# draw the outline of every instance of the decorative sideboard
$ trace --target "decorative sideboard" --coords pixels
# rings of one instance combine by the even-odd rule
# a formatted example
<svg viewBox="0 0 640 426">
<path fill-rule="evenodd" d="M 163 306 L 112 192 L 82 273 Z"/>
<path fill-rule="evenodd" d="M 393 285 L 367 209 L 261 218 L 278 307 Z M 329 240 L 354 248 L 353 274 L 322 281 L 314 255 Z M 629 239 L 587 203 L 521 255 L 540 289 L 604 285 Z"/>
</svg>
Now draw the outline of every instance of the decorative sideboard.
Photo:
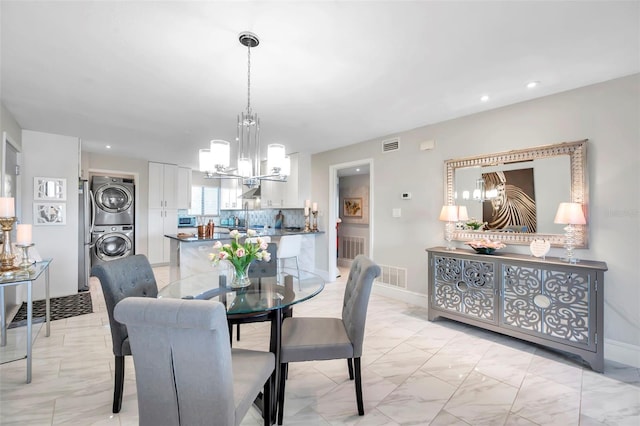
<svg viewBox="0 0 640 426">
<path fill-rule="evenodd" d="M 607 269 L 606 263 L 586 260 L 571 264 L 556 258 L 543 259 L 525 255 L 503 253 L 491 255 L 477 254 L 469 250 L 459 249 L 450 251 L 441 246 L 427 249 L 429 259 L 428 288 L 429 307 L 428 316 L 430 321 L 444 317 L 580 356 L 597 372 L 604 372 L 603 329 L 604 287 L 604 273 Z"/>
</svg>

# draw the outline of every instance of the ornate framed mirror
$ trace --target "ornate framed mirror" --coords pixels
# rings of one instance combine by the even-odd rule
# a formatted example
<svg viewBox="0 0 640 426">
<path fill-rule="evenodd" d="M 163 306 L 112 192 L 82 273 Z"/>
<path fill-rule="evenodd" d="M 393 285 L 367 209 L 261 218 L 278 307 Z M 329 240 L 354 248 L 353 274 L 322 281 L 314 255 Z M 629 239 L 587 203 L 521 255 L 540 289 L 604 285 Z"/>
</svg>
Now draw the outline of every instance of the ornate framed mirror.
<svg viewBox="0 0 640 426">
<path fill-rule="evenodd" d="M 564 225 L 554 223 L 555 212 L 560 202 L 574 202 L 582 204 L 587 222 L 577 234 L 576 248 L 588 248 L 588 212 L 587 139 L 465 158 L 445 160 L 445 205 L 466 206 L 469 221 L 485 223 L 485 230 L 470 229 L 464 221 L 459 222 L 452 239 L 459 241 L 466 241 L 484 238 L 501 241 L 506 244 L 529 245 L 532 241 L 542 239 L 557 247 L 564 245 Z"/>
</svg>

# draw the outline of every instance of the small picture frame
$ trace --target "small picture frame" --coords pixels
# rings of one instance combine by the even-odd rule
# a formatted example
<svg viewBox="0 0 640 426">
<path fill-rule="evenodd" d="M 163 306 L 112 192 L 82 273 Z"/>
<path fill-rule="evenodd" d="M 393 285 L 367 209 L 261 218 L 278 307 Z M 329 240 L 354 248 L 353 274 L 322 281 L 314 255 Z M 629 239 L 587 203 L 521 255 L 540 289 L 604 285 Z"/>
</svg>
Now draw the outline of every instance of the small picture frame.
<svg viewBox="0 0 640 426">
<path fill-rule="evenodd" d="M 66 178 L 36 177 L 34 177 L 34 200 L 43 201 L 62 201 L 66 200 Z"/>
<path fill-rule="evenodd" d="M 550 242 L 544 239 L 534 239 L 530 244 L 530 250 L 533 256 L 540 258 L 544 258 L 549 251 L 551 246 L 550 247 Z"/>
<path fill-rule="evenodd" d="M 66 225 L 66 203 L 34 203 L 33 214 L 34 225 Z"/>
<path fill-rule="evenodd" d="M 363 218 L 363 199 L 360 197 L 357 198 L 344 198 L 343 205 L 343 216 L 346 218 Z"/>
</svg>

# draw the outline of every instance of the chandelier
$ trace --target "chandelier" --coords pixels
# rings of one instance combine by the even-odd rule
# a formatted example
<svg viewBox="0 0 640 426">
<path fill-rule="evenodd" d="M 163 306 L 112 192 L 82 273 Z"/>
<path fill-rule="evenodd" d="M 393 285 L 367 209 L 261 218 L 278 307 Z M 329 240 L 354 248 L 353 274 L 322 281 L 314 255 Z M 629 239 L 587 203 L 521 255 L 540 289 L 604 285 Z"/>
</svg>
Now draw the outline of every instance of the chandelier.
<svg viewBox="0 0 640 426">
<path fill-rule="evenodd" d="M 251 109 L 251 49 L 259 45 L 259 39 L 254 33 L 244 32 L 239 35 L 239 42 L 247 48 L 248 61 L 247 84 L 247 109 L 238 115 L 236 140 L 238 144 L 236 168 L 232 168 L 230 160 L 231 152 L 231 144 L 224 140 L 211 140 L 209 149 L 201 149 L 199 153 L 199 165 L 200 171 L 205 173 L 206 178 L 228 178 L 241 179 L 243 184 L 252 189 L 259 187 L 262 180 L 286 182 L 290 172 L 290 165 L 289 158 L 285 154 L 285 147 L 281 144 L 271 144 L 267 146 L 267 153 L 266 170 L 262 171 L 262 162 L 260 140 L 260 121 L 257 114 Z"/>
</svg>

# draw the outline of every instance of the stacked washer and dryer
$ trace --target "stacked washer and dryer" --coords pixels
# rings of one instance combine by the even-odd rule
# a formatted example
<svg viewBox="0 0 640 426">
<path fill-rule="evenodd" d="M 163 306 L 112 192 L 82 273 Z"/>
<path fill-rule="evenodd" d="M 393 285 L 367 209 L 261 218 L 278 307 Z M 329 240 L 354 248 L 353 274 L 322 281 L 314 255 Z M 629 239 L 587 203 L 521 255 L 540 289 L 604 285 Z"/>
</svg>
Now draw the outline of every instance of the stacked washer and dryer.
<svg viewBox="0 0 640 426">
<path fill-rule="evenodd" d="M 104 176 L 94 176 L 91 183 L 92 209 L 91 254 L 91 265 L 126 257 L 134 254 L 134 183 L 132 179 L 110 177 Z"/>
</svg>

